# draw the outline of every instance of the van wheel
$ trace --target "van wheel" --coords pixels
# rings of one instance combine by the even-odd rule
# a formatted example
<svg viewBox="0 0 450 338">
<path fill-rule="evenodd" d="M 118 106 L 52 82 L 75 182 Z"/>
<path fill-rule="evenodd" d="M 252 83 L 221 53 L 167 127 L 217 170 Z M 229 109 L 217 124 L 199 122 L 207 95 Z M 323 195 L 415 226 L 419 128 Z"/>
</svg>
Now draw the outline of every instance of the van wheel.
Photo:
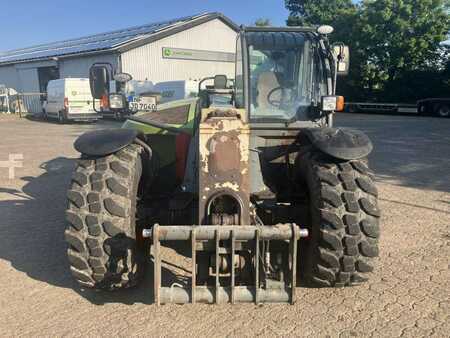
<svg viewBox="0 0 450 338">
<path fill-rule="evenodd" d="M 58 114 L 58 123 L 63 124 L 65 124 L 67 120 L 66 119 L 65 113 L 61 111 Z"/>
</svg>

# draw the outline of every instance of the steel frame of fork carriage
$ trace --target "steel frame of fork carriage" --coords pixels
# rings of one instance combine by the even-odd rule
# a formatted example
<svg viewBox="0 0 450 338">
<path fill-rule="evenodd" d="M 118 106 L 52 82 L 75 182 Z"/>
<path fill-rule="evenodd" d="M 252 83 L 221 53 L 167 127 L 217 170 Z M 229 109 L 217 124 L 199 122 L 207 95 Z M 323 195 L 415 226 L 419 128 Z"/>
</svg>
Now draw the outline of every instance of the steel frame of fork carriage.
<svg viewBox="0 0 450 338">
<path fill-rule="evenodd" d="M 308 235 L 308 231 L 299 227 L 293 223 L 279 224 L 272 226 L 243 226 L 239 225 L 223 226 L 204 225 L 198 226 L 179 225 L 175 226 L 162 226 L 155 224 L 152 229 L 143 229 L 143 237 L 153 239 L 154 270 L 154 291 L 155 301 L 157 305 L 168 303 L 220 303 L 229 302 L 233 304 L 239 302 L 255 302 L 256 304 L 268 302 L 295 302 L 295 292 L 297 269 L 297 240 Z M 192 261 L 191 278 L 192 282 L 191 290 L 179 286 L 161 287 L 161 256 L 160 241 L 178 240 L 191 241 Z M 259 279 L 260 273 L 260 241 L 268 240 L 289 241 L 291 266 L 290 277 L 290 286 L 286 285 L 278 288 L 261 288 Z M 255 287 L 235 286 L 235 254 L 237 241 L 243 242 L 248 241 L 254 241 L 255 253 Z M 197 245 L 198 241 L 215 241 L 215 287 L 205 286 L 196 286 L 196 259 Z M 220 240 L 231 240 L 231 250 L 227 253 L 231 255 L 231 284 L 228 288 L 220 286 L 220 275 L 219 270 L 221 249 Z"/>
</svg>

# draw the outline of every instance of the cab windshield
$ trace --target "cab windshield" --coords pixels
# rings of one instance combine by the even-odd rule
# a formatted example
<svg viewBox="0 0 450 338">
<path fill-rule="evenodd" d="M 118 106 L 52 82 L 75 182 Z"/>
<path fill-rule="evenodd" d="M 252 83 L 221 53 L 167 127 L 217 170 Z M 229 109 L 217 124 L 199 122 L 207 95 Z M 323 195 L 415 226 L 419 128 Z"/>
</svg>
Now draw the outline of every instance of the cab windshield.
<svg viewBox="0 0 450 338">
<path fill-rule="evenodd" d="M 322 80 L 323 67 L 315 48 L 312 48 L 312 43 L 307 39 L 303 38 L 301 42 L 297 41 L 295 45 L 278 46 L 274 45 L 249 45 L 250 99 L 250 119 L 255 122 L 277 121 L 290 122 L 297 120 L 307 120 L 310 107 L 313 102 L 317 103 L 324 88 L 320 84 L 326 83 Z"/>
</svg>

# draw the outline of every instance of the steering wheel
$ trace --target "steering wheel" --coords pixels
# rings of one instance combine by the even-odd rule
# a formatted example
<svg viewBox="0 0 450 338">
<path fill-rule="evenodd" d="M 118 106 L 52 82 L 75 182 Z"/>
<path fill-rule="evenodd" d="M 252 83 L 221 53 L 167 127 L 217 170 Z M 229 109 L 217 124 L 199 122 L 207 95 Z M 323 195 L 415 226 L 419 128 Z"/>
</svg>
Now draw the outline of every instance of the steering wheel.
<svg viewBox="0 0 450 338">
<path fill-rule="evenodd" d="M 290 97 L 290 102 L 282 102 L 283 95 L 281 95 L 281 99 L 277 100 L 276 99 L 272 99 L 272 97 L 276 92 L 281 91 L 285 89 L 291 89 L 288 87 L 284 87 L 280 86 L 273 89 L 269 92 L 267 96 L 267 100 L 269 104 L 276 108 L 282 108 L 282 105 L 285 105 L 294 101 L 294 99 L 291 94 Z"/>
<path fill-rule="evenodd" d="M 280 86 L 275 88 L 271 89 L 267 96 L 267 100 L 269 104 L 277 108 L 280 108 L 281 104 L 281 100 L 278 100 L 272 99 L 272 97 L 276 92 L 284 90 L 282 89 L 284 88 Z"/>
</svg>

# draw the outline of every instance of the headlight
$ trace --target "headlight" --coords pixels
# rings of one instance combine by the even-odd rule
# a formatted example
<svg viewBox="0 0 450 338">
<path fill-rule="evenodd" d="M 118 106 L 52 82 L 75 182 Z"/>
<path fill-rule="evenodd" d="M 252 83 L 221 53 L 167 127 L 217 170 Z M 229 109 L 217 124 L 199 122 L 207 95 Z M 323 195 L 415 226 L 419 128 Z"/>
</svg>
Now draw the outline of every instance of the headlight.
<svg viewBox="0 0 450 338">
<path fill-rule="evenodd" d="M 125 107 L 125 99 L 123 95 L 119 94 L 111 94 L 109 97 L 109 104 L 111 109 L 124 109 Z"/>
<path fill-rule="evenodd" d="M 343 111 L 344 107 L 344 97 L 342 96 L 322 96 L 322 111 L 328 112 L 333 111 Z"/>
</svg>

